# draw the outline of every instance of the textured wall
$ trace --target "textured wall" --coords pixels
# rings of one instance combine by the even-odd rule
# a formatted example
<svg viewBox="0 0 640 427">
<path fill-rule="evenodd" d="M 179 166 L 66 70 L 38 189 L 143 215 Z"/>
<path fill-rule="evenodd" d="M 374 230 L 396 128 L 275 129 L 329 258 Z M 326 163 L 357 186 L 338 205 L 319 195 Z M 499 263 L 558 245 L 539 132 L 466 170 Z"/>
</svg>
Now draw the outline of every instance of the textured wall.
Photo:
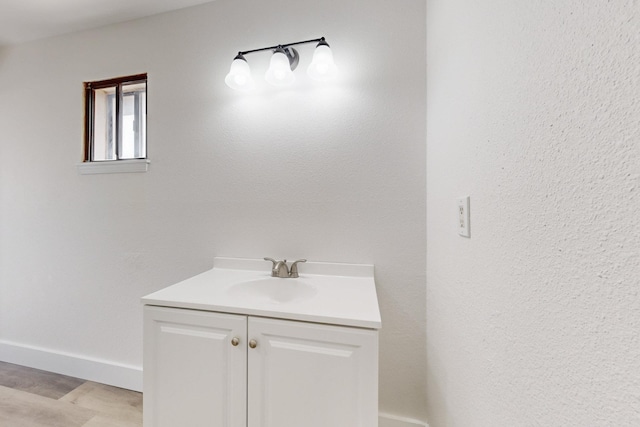
<svg viewBox="0 0 640 427">
<path fill-rule="evenodd" d="M 590 1 L 428 0 L 428 125 L 427 147 L 428 212 L 427 277 L 429 422 L 432 427 L 563 426 L 640 426 L 640 4 L 634 0 Z M 471 195 L 471 240 L 456 236 L 455 197 Z"/>
<path fill-rule="evenodd" d="M 376 2 L 363 1 L 221 0 L 191 9 L 13 47 L 0 61 L 0 339 L 133 366 L 141 365 L 141 296 L 211 268 L 213 256 L 308 258 L 312 260 L 375 264 L 383 322 L 381 334 L 381 411 L 425 419 L 425 296 L 426 268 L 425 75 L 426 37 L 424 1 Z M 146 71 L 149 75 L 148 135 L 151 166 L 147 174 L 78 176 L 75 165 L 82 155 L 82 82 Z M 248 56 L 260 85 L 258 93 L 243 95 L 226 88 L 223 80 L 237 51 L 323 36 L 328 37 L 341 72 L 338 82 L 327 86 L 312 84 L 305 74 L 314 46 L 302 46 L 298 87 L 285 91 L 265 86 L 262 76 L 270 59 L 268 54 Z M 413 51 L 411 68 L 398 58 L 403 51 Z"/>
</svg>

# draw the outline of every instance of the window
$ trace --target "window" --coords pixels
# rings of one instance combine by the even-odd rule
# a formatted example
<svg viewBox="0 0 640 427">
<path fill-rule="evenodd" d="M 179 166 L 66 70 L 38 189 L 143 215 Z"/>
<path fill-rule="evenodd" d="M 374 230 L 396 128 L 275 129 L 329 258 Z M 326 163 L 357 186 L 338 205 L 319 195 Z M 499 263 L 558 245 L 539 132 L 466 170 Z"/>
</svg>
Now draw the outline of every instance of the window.
<svg viewBox="0 0 640 427">
<path fill-rule="evenodd" d="M 146 140 L 146 106 L 147 74 L 137 75 L 92 82 L 85 82 L 85 139 L 84 162 L 100 162 L 139 159 L 146 159 L 147 155 Z"/>
</svg>

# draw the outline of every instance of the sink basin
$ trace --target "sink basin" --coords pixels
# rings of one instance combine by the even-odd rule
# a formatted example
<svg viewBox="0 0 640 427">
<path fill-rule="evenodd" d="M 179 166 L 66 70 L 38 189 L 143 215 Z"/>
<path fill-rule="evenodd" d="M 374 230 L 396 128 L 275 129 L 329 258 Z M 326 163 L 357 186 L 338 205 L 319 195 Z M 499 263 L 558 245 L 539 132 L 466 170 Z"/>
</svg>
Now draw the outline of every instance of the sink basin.
<svg viewBox="0 0 640 427">
<path fill-rule="evenodd" d="M 231 286 L 227 291 L 230 295 L 253 299 L 259 299 L 274 303 L 286 303 L 308 299 L 317 294 L 317 290 L 313 286 L 303 279 L 281 278 L 266 277 L 238 283 Z"/>
</svg>

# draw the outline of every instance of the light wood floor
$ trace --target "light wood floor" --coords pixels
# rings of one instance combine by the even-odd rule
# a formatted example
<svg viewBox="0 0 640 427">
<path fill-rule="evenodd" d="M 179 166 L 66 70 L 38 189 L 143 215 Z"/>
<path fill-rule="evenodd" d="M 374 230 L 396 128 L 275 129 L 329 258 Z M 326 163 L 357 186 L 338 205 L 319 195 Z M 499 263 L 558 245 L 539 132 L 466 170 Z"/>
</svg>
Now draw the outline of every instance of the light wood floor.
<svg viewBox="0 0 640 427">
<path fill-rule="evenodd" d="M 142 394 L 131 391 L 12 364 L 0 362 L 0 426 L 8 427 L 142 427 Z"/>
</svg>

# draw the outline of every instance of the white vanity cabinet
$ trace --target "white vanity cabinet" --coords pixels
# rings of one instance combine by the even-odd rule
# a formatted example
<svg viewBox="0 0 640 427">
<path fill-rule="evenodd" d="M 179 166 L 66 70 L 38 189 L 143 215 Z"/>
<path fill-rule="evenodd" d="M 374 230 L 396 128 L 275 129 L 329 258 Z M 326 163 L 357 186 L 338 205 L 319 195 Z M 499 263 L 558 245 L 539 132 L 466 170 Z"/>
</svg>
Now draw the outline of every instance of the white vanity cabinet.
<svg viewBox="0 0 640 427">
<path fill-rule="evenodd" d="M 378 333 L 381 323 L 372 265 L 308 262 L 301 266 L 299 277 L 289 278 L 271 277 L 271 265 L 262 260 L 215 258 L 213 269 L 143 297 L 144 311 L 144 404 L 143 413 L 144 427 L 378 427 Z"/>
<path fill-rule="evenodd" d="M 158 307 L 146 305 L 144 312 L 144 427 L 377 427 L 378 373 L 378 332 L 374 329 L 349 327 L 177 308 Z"/>
</svg>

